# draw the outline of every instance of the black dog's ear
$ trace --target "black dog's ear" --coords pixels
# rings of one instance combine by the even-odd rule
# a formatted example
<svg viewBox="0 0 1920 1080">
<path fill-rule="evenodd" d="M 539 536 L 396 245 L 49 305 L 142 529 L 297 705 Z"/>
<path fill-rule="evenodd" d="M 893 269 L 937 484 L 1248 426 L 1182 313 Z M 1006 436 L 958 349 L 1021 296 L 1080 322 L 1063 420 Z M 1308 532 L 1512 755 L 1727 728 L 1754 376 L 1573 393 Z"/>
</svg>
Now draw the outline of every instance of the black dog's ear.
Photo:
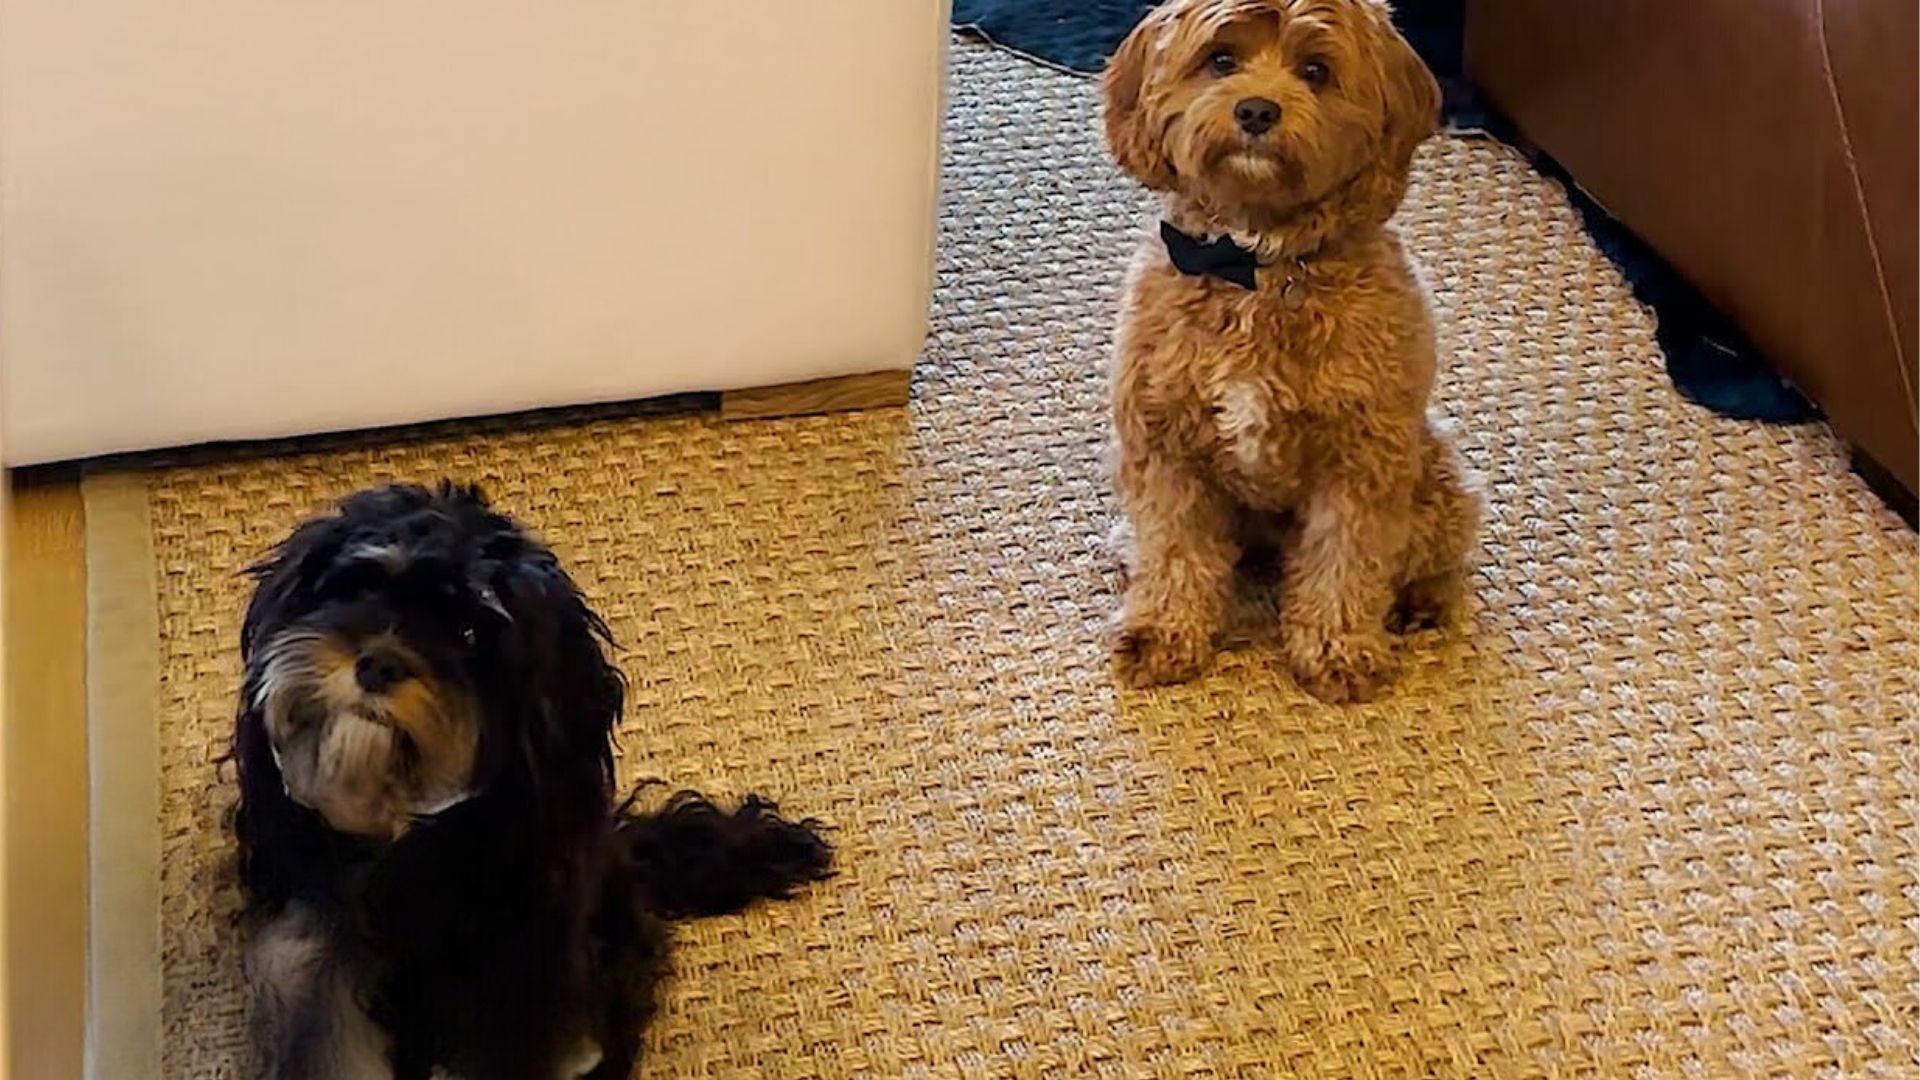
<svg viewBox="0 0 1920 1080">
<path fill-rule="evenodd" d="M 244 572 L 256 582 L 244 616 L 241 631 L 241 654 L 243 659 L 251 656 L 262 632 L 293 608 L 303 591 L 309 589 L 340 552 L 350 532 L 343 519 L 336 515 L 308 521 L 297 528 L 291 535 Z"/>
<path fill-rule="evenodd" d="M 539 802 L 558 813 L 604 814 L 613 776 L 611 738 L 623 709 L 625 686 L 621 672 L 606 658 L 612 635 L 550 552 L 531 545 L 517 557 L 502 563 L 490 586 L 506 617 L 496 637 L 502 689 L 517 706 L 515 747 Z"/>
<path fill-rule="evenodd" d="M 352 531 L 337 514 L 307 521 L 244 572 L 256 582 L 240 628 L 242 656 L 246 663 L 246 676 L 239 699 L 229 755 L 236 765 L 239 792 L 232 823 L 236 840 L 236 869 L 249 894 L 249 913 L 275 912 L 291 895 L 295 879 L 304 870 L 321 865 L 316 846 L 326 831 L 315 826 L 313 813 L 295 804 L 286 792 L 264 720 L 256 703 L 259 669 L 252 656 L 265 636 L 304 609 L 308 593 L 345 545 Z"/>
</svg>

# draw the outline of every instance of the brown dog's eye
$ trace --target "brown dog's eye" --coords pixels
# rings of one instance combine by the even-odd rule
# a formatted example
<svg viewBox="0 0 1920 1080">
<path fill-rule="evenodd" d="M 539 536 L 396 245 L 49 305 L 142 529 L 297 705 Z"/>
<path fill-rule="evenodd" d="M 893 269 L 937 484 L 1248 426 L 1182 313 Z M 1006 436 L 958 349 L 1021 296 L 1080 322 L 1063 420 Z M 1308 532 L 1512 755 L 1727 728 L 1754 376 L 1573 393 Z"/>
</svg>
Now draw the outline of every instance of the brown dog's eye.
<svg viewBox="0 0 1920 1080">
<path fill-rule="evenodd" d="M 1332 73 L 1325 62 L 1317 59 L 1305 61 L 1300 67 L 1298 73 L 1301 79 L 1316 89 L 1326 85 Z"/>
<path fill-rule="evenodd" d="M 1229 49 L 1221 48 L 1212 52 L 1208 57 L 1206 63 L 1208 70 L 1217 76 L 1224 76 L 1232 74 L 1238 70 L 1238 60 Z"/>
</svg>

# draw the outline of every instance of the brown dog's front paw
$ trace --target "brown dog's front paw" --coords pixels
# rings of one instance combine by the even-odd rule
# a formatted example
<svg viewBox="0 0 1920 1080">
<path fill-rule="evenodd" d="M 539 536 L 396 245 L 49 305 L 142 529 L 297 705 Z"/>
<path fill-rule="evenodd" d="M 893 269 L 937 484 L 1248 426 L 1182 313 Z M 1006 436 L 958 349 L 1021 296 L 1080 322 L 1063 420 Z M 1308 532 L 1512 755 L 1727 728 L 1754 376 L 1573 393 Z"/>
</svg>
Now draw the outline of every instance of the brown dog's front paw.
<svg viewBox="0 0 1920 1080">
<path fill-rule="evenodd" d="M 1150 624 L 1135 624 L 1121 628 L 1113 652 L 1115 672 L 1121 682 L 1136 689 L 1190 681 L 1204 670 L 1212 656 L 1212 644 L 1208 636 Z"/>
<path fill-rule="evenodd" d="M 1331 704 L 1361 703 L 1374 699 L 1391 680 L 1397 669 L 1397 660 L 1388 642 L 1379 637 L 1352 634 L 1331 636 L 1310 631 L 1295 631 L 1287 635 L 1285 645 L 1288 664 L 1297 683 L 1316 698 Z"/>
</svg>

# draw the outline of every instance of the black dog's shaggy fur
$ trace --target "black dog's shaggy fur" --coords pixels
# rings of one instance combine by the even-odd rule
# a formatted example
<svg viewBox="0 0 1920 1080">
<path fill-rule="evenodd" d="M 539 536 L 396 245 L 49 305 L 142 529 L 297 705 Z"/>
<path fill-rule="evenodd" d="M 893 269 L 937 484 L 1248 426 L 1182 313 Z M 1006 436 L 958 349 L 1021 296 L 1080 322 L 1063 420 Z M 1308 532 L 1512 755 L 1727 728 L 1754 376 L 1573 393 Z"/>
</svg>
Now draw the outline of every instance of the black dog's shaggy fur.
<svg viewBox="0 0 1920 1080">
<path fill-rule="evenodd" d="M 247 674 L 233 742 L 241 793 L 235 818 L 261 1074 L 286 1080 L 365 1074 L 370 1061 L 399 1080 L 426 1080 L 436 1068 L 466 1080 L 544 1080 L 573 1073 L 606 1080 L 630 1076 L 665 967 L 668 919 L 730 912 L 828 875 L 829 851 L 811 822 L 790 823 L 757 797 L 732 813 L 685 792 L 651 815 L 613 804 L 611 735 L 622 710 L 623 680 L 602 651 L 610 636 L 549 551 L 488 505 L 477 490 L 442 484 L 438 490 L 396 486 L 362 493 L 300 528 L 253 572 L 258 583 L 241 632 Z M 376 637 L 405 657 L 397 675 L 360 685 L 388 689 L 390 678 L 411 679 L 445 729 L 472 733 L 447 760 L 464 769 L 459 800 L 417 814 L 401 803 L 391 831 L 338 829 L 325 801 L 347 766 L 314 766 L 296 783 L 286 734 L 336 722 L 325 710 L 350 689 Z M 350 722 L 393 735 L 394 784 L 436 765 L 406 736 L 405 710 L 374 693 Z M 274 669 L 294 648 L 308 648 L 297 665 Z"/>
</svg>

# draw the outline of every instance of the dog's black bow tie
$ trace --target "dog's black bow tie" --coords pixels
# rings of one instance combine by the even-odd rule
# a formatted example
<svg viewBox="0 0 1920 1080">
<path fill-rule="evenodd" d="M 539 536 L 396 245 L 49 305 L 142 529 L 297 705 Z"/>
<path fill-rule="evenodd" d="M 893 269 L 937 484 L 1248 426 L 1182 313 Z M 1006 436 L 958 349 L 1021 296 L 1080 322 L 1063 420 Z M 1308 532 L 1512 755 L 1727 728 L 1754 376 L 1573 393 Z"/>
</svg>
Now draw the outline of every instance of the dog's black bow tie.
<svg viewBox="0 0 1920 1080">
<path fill-rule="evenodd" d="M 1256 288 L 1256 272 L 1260 265 L 1254 252 L 1242 246 L 1227 236 L 1204 242 L 1186 233 L 1167 222 L 1161 221 L 1160 233 L 1173 265 L 1186 275 L 1216 277 L 1250 290 Z"/>
</svg>

